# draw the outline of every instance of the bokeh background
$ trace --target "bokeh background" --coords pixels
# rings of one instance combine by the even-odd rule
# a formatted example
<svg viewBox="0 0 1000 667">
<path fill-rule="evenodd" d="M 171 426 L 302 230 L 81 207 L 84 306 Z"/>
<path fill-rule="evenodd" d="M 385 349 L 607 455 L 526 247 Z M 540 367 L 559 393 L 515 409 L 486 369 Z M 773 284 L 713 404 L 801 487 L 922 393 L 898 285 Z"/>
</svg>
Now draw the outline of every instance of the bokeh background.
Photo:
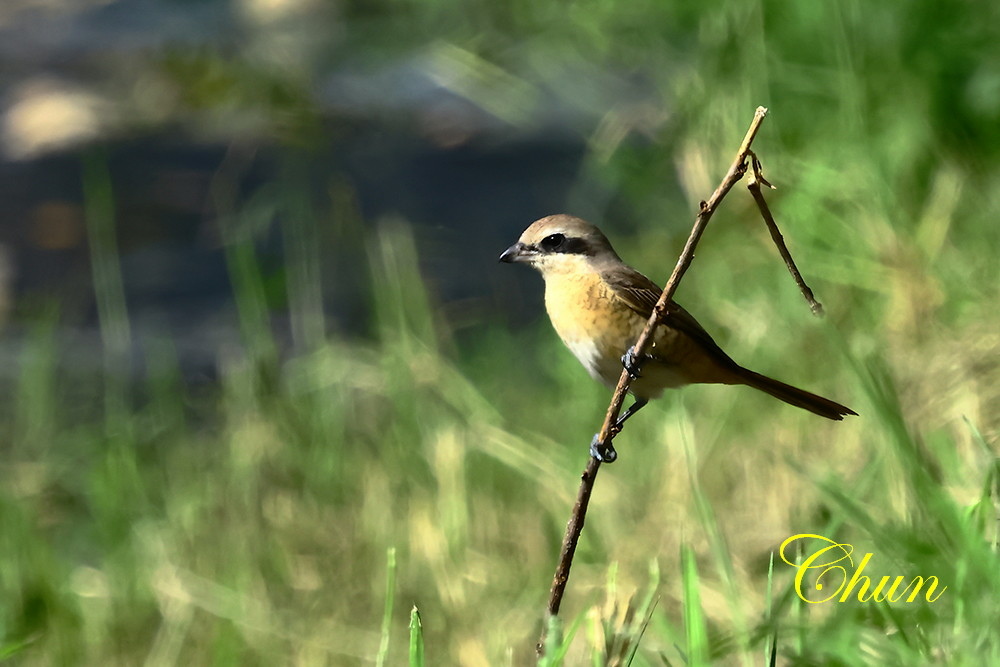
<svg viewBox="0 0 1000 667">
<path fill-rule="evenodd" d="M 0 656 L 18 664 L 406 664 L 411 606 L 420 608 L 427 665 L 531 664 L 558 549 L 590 441 L 610 398 L 560 345 L 544 317 L 538 276 L 495 260 L 533 219 L 566 211 L 601 224 L 625 259 L 661 283 L 668 277 L 698 208 L 722 177 L 758 104 L 771 109 L 755 147 L 776 190 L 767 194 L 792 251 L 828 314 L 812 318 L 772 246 L 746 191 L 734 189 L 714 219 L 677 297 L 739 362 L 850 405 L 862 416 L 833 424 L 741 388 L 693 387 L 645 409 L 618 440 L 621 459 L 601 472 L 564 605 L 567 664 L 687 664 L 763 664 L 774 645 L 780 664 L 1000 664 L 997 453 L 1000 397 L 1000 15 L 992 4 L 945 1 L 782 3 L 770 0 L 517 2 L 273 0 L 4 0 L 0 15 Z M 784 539 L 799 532 L 827 535 L 874 554 L 866 575 L 937 576 L 948 589 L 936 602 L 804 604 L 791 592 L 793 569 L 773 556 Z"/>
</svg>

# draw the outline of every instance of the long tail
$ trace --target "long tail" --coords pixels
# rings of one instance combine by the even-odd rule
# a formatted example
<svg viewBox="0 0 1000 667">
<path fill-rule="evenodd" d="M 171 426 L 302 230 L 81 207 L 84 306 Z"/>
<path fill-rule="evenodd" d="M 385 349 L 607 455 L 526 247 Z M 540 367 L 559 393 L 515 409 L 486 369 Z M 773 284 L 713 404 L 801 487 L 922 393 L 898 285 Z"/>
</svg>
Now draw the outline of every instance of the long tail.
<svg viewBox="0 0 1000 667">
<path fill-rule="evenodd" d="M 744 383 L 791 405 L 802 408 L 820 416 L 833 420 L 842 420 L 845 415 L 858 415 L 853 410 L 836 402 L 741 367 L 739 375 Z"/>
</svg>

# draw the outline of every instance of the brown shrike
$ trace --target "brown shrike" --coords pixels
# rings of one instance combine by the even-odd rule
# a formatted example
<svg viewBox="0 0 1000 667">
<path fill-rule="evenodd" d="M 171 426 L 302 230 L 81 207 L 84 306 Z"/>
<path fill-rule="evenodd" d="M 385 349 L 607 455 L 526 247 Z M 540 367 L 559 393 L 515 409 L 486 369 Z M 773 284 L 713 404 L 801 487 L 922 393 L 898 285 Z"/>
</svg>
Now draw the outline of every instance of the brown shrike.
<svg viewBox="0 0 1000 667">
<path fill-rule="evenodd" d="M 600 229 L 579 218 L 562 214 L 543 218 L 530 225 L 515 243 L 499 257 L 502 262 L 525 262 L 539 271 L 545 280 L 545 306 L 555 331 L 592 376 L 611 388 L 616 386 L 624 365 L 633 378 L 629 390 L 636 400 L 614 425 L 616 430 L 651 399 L 659 397 L 665 389 L 696 383 L 743 384 L 762 391 L 782 401 L 835 421 L 857 413 L 841 404 L 738 366 L 715 342 L 693 316 L 672 300 L 667 306 L 667 316 L 655 330 L 651 345 L 641 359 L 634 356 L 632 348 L 663 291 L 655 283 L 622 261 Z M 595 434 L 590 453 L 601 461 L 612 462 L 618 457 L 610 442 L 601 442 Z"/>
</svg>

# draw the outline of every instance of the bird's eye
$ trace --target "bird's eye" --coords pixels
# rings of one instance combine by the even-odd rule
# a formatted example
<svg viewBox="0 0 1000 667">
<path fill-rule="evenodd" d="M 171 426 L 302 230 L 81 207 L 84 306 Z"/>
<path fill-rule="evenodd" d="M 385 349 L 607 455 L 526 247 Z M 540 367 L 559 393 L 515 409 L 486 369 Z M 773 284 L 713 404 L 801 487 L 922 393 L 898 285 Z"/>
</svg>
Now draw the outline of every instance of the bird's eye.
<svg viewBox="0 0 1000 667">
<path fill-rule="evenodd" d="M 566 239 L 564 235 L 560 233 L 552 234 L 542 239 L 540 243 L 541 248 L 546 251 L 553 251 L 557 250 L 562 246 Z"/>
</svg>

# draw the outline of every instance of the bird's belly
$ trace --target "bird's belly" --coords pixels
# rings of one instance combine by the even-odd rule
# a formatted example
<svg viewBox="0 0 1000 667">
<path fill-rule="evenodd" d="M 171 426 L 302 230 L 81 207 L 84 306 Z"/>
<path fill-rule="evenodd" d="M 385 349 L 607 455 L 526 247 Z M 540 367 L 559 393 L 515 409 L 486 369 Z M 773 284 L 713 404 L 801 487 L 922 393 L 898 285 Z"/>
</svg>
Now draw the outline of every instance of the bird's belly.
<svg viewBox="0 0 1000 667">
<path fill-rule="evenodd" d="M 645 324 L 645 320 L 609 294 L 608 289 L 599 281 L 577 281 L 546 279 L 546 306 L 553 325 L 562 340 L 591 376 L 610 387 L 616 386 L 623 369 L 621 358 L 628 348 L 634 344 Z M 686 385 L 691 381 L 673 361 L 674 348 L 683 343 L 675 330 L 660 326 L 654 337 L 654 343 L 646 352 L 657 356 L 642 364 L 639 377 L 630 384 L 630 393 L 645 398 L 659 397 L 664 389 Z"/>
<path fill-rule="evenodd" d="M 608 363 L 609 352 L 606 347 L 601 345 L 599 340 L 594 338 L 579 338 L 571 339 L 563 338 L 565 344 L 593 378 L 612 386 L 616 383 L 622 368 L 619 364 L 616 371 L 612 364 Z"/>
<path fill-rule="evenodd" d="M 586 318 L 576 318 L 569 326 L 566 321 L 553 317 L 553 324 L 564 343 L 593 378 L 612 388 L 616 386 L 623 370 L 622 356 L 635 342 L 645 322 L 631 313 L 626 316 L 634 321 L 625 326 L 608 326 L 586 321 Z M 654 343 L 646 352 L 656 357 L 646 359 L 640 366 L 640 375 L 630 385 L 630 392 L 634 395 L 645 398 L 655 398 L 660 396 L 664 389 L 681 387 L 690 383 L 691 379 L 683 371 L 682 364 L 673 363 L 673 348 L 688 341 L 678 341 L 674 331 L 661 327 L 654 337 Z"/>
<path fill-rule="evenodd" d="M 621 358 L 630 345 L 634 344 L 634 339 L 629 342 L 617 340 L 610 344 L 598 337 L 586 339 L 564 339 L 565 344 L 593 378 L 612 388 L 616 386 L 623 370 Z M 680 368 L 659 358 L 648 359 L 641 364 L 638 378 L 634 379 L 630 385 L 630 393 L 645 398 L 655 398 L 660 396 L 664 389 L 682 387 L 691 381 L 680 372 Z"/>
</svg>

